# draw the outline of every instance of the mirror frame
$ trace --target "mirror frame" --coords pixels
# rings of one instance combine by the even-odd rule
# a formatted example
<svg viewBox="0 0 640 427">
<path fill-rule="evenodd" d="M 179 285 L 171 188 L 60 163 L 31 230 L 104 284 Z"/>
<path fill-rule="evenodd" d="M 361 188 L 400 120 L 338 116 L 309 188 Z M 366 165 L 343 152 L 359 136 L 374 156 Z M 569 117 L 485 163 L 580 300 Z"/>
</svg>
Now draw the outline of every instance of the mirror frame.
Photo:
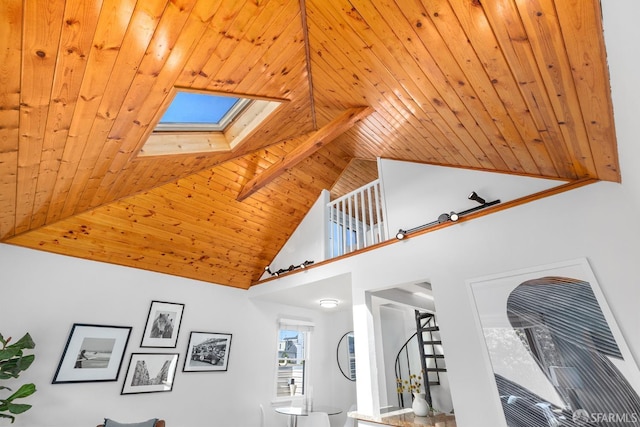
<svg viewBox="0 0 640 427">
<path fill-rule="evenodd" d="M 353 335 L 353 331 L 348 331 L 341 337 L 338 343 L 336 350 L 336 360 L 340 371 L 345 378 L 351 381 L 356 381 L 355 372 L 354 373 L 354 377 L 352 378 L 346 373 L 341 364 L 340 359 L 340 353 L 341 345 L 343 345 L 343 342 L 347 343 L 346 338 L 350 335 L 354 336 Z M 347 350 L 348 352 L 348 348 L 347 346 Z M 347 371 L 349 370 L 348 368 Z"/>
</svg>

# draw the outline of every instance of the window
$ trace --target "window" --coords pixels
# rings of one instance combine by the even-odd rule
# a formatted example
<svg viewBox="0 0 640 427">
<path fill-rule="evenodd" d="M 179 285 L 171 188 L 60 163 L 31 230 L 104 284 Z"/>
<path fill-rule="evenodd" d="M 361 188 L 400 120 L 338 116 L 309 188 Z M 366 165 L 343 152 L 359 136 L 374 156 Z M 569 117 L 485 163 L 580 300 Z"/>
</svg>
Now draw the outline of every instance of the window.
<svg viewBox="0 0 640 427">
<path fill-rule="evenodd" d="M 175 89 L 156 116 L 157 125 L 138 154 L 141 157 L 214 152 L 228 152 L 237 147 L 250 135 L 273 113 L 283 104 L 282 100 L 255 99 L 224 93 L 199 92 L 185 89 Z"/>
<path fill-rule="evenodd" d="M 223 131 L 243 110 L 249 103 L 250 99 L 193 92 L 178 91 L 156 127 L 156 131 Z"/>
<path fill-rule="evenodd" d="M 313 329 L 313 324 L 304 321 L 281 319 L 279 323 L 277 353 L 276 386 L 276 399 L 287 399 L 304 397 L 308 388 L 309 350 L 311 333 Z"/>
<path fill-rule="evenodd" d="M 350 248 L 357 244 L 357 237 L 356 230 L 350 229 L 349 227 L 332 220 L 329 221 L 330 233 L 330 241 L 332 257 L 343 255 L 349 251 L 344 248 Z"/>
</svg>

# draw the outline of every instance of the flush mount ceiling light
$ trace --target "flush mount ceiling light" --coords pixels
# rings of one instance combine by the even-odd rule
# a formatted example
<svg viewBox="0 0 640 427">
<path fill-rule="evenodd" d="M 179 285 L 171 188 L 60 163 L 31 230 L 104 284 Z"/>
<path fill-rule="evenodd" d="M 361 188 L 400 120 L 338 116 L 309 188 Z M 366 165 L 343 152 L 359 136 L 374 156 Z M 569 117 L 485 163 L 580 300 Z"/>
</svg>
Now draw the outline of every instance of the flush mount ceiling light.
<svg viewBox="0 0 640 427">
<path fill-rule="evenodd" d="M 321 299 L 319 302 L 320 306 L 323 308 L 334 308 L 338 306 L 338 300 L 334 299 Z"/>
</svg>

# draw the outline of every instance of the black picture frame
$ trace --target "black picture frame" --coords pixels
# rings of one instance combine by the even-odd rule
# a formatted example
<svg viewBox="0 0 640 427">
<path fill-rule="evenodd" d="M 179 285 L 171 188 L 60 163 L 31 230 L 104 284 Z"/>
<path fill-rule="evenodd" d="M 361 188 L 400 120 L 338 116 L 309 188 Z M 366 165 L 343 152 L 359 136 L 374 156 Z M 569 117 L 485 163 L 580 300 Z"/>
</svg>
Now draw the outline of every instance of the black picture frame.
<svg viewBox="0 0 640 427">
<path fill-rule="evenodd" d="M 53 379 L 52 384 L 68 383 L 117 381 L 132 328 L 128 326 L 120 326 L 74 323 L 71 330 Z"/>
<path fill-rule="evenodd" d="M 177 341 L 181 322 L 184 310 L 184 304 L 160 301 L 152 301 L 150 307 L 140 347 L 147 348 L 151 347 L 156 348 L 176 348 Z"/>
<path fill-rule="evenodd" d="M 192 331 L 185 356 L 185 360 L 183 368 L 183 372 L 202 372 L 227 371 L 231 344 L 232 334 L 228 333 L 202 332 Z"/>
<path fill-rule="evenodd" d="M 356 363 L 355 354 L 354 331 L 348 331 L 339 340 L 336 351 L 336 358 L 339 369 L 342 375 L 347 379 L 351 381 L 356 381 Z"/>
<path fill-rule="evenodd" d="M 132 353 L 122 389 L 121 394 L 135 394 L 159 392 L 168 392 L 172 390 L 178 363 L 179 353 Z"/>
</svg>

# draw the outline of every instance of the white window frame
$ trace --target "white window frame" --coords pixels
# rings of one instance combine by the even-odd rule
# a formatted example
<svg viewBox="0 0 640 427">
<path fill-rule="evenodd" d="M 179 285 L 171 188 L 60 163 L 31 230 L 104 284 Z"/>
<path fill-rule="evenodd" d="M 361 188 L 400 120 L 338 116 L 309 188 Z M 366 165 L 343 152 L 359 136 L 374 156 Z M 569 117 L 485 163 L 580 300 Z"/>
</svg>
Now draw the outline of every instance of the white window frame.
<svg viewBox="0 0 640 427">
<path fill-rule="evenodd" d="M 276 339 L 274 386 L 273 392 L 274 394 L 273 403 L 297 401 L 307 399 L 310 395 L 310 369 L 312 365 L 310 356 L 311 350 L 312 333 L 315 325 L 310 321 L 291 319 L 279 319 L 278 323 Z M 304 380 L 303 384 L 296 383 L 296 392 L 295 396 L 287 395 L 278 395 L 280 365 L 281 361 L 279 356 L 280 348 L 280 330 L 292 330 L 304 335 L 304 354 L 302 358 L 304 361 Z"/>
</svg>

